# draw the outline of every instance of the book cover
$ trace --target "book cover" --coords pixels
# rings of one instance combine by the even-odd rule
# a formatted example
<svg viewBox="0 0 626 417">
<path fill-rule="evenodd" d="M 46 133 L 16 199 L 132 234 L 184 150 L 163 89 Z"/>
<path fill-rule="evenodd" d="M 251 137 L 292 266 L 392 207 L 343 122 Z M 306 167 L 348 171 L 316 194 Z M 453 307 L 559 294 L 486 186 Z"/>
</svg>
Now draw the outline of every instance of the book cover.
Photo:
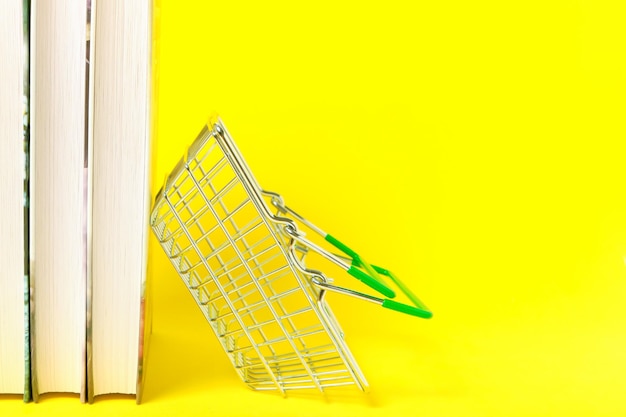
<svg viewBox="0 0 626 417">
<path fill-rule="evenodd" d="M 144 396 L 148 356 L 152 329 L 153 304 L 151 299 L 154 270 L 150 268 L 151 262 L 148 254 L 146 258 L 147 269 L 141 289 L 140 326 L 140 340 L 138 354 L 137 387 L 136 402 L 140 404 Z M 151 105 L 150 112 L 150 130 L 149 135 L 151 144 L 156 142 L 158 107 L 158 90 L 159 71 L 158 58 L 160 39 L 159 18 L 161 7 L 161 0 L 153 0 L 151 22 L 152 26 L 151 45 L 151 78 L 150 101 Z M 147 185 L 148 194 L 146 213 L 150 210 L 153 199 L 151 194 L 152 184 Z M 150 166 L 154 166 L 156 156 L 150 152 Z M 149 172 L 147 177 L 153 182 L 153 174 Z M 146 224 L 146 238 L 149 234 L 148 224 Z M 148 248 L 147 241 L 144 247 Z"/>
<path fill-rule="evenodd" d="M 85 60 L 86 64 L 85 73 L 86 77 L 85 112 L 86 127 L 85 138 L 84 185 L 83 195 L 84 199 L 84 206 L 86 214 L 83 226 L 83 234 L 85 255 L 86 299 L 86 316 L 85 369 L 81 393 L 81 402 L 88 402 L 93 389 L 91 372 L 92 366 L 92 336 L 91 291 L 92 287 L 91 278 L 91 208 L 92 189 L 91 178 L 92 156 L 91 149 L 92 131 L 90 127 L 93 122 L 93 89 L 94 78 L 93 53 L 92 43 L 94 36 L 94 28 L 93 24 L 95 9 L 95 3 L 91 0 L 87 0 L 86 28 L 86 55 Z"/>
<path fill-rule="evenodd" d="M 25 364 L 24 369 L 24 401 L 28 402 L 32 399 L 31 386 L 31 363 L 30 359 L 31 355 L 30 332 L 30 300 L 29 243 L 29 202 L 30 154 L 29 150 L 30 142 L 30 0 L 23 0 L 22 7 L 23 47 L 24 54 L 23 61 L 23 135 L 24 157 L 24 261 L 24 360 Z"/>
<path fill-rule="evenodd" d="M 28 180 L 29 105 L 29 79 L 28 74 L 29 52 L 29 2 L 25 0 L 13 0 L 0 3 L 0 81 L 0 220 L 0 236 L 2 240 L 0 244 L 0 328 L 0 394 L 20 394 L 26 402 L 30 400 L 29 333 L 29 279 L 27 263 L 28 254 L 26 237 L 27 229 L 28 197 L 24 187 Z"/>
</svg>

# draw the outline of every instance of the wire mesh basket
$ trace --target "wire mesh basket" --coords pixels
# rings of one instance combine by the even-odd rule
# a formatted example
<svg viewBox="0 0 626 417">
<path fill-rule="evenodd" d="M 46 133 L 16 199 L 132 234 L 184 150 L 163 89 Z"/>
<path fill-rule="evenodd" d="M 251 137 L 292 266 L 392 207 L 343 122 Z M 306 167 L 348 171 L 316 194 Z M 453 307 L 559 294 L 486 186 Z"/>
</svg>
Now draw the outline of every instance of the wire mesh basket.
<svg viewBox="0 0 626 417">
<path fill-rule="evenodd" d="M 278 194 L 262 190 L 255 179 L 220 119 L 214 118 L 202 131 L 168 177 L 156 197 L 151 217 L 151 226 L 162 247 L 203 313 L 242 380 L 252 389 L 281 391 L 310 389 L 323 391 L 331 387 L 354 385 L 363 390 L 367 390 L 367 382 L 343 339 L 343 333 L 324 297 L 329 290 L 379 304 L 389 309 L 424 318 L 433 316 L 426 306 L 390 271 L 367 263 L 357 253 L 286 206 Z M 314 252 L 382 295 L 375 296 L 335 285 L 323 272 L 307 268 L 305 261 L 309 252 Z M 314 231 L 342 254 L 334 254 L 305 237 L 304 228 Z M 393 300 L 395 293 L 388 282 L 393 283 L 411 301 L 407 305 Z"/>
</svg>

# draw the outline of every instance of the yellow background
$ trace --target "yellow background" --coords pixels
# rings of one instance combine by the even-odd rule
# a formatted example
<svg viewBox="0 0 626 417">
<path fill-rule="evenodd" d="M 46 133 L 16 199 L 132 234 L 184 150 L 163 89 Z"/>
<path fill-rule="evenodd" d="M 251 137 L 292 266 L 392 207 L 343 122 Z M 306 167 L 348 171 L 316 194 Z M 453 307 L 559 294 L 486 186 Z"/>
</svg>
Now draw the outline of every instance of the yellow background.
<svg viewBox="0 0 626 417">
<path fill-rule="evenodd" d="M 626 12 L 622 1 L 510 1 L 338 2 L 191 2 L 162 0 L 157 22 L 160 41 L 156 53 L 159 70 L 154 168 L 155 190 L 213 111 L 221 115 L 262 186 L 280 192 L 289 204 L 376 263 L 395 271 L 435 312 L 432 321 L 420 320 L 338 296 L 331 301 L 351 348 L 371 384 L 371 394 L 324 399 L 317 396 L 282 396 L 250 392 L 240 381 L 188 293 L 152 239 L 154 325 L 143 406 L 125 397 L 103 397 L 90 407 L 66 396 L 47 396 L 38 404 L 22 405 L 17 399 L 0 399 L 0 414 L 58 415 L 279 415 L 626 416 L 626 264 L 626 176 L 625 172 Z"/>
</svg>

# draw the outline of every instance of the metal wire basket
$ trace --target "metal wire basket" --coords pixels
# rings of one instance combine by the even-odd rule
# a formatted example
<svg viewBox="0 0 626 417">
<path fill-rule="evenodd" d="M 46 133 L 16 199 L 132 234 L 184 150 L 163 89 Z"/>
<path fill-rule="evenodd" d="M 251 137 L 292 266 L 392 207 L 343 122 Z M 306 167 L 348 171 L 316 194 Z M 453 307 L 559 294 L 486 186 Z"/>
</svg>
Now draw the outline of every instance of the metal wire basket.
<svg viewBox="0 0 626 417">
<path fill-rule="evenodd" d="M 330 387 L 354 385 L 363 390 L 367 390 L 367 382 L 343 339 L 343 333 L 324 297 L 327 291 L 337 292 L 379 304 L 384 307 L 428 319 L 433 315 L 416 296 L 390 271 L 365 262 L 357 253 L 286 206 L 278 194 L 262 190 L 255 179 L 220 119 L 214 118 L 202 131 L 168 177 L 156 197 L 151 217 L 151 226 L 161 245 L 202 311 L 242 380 L 252 389 L 285 391 L 297 389 L 325 390 Z M 332 284 L 332 280 L 320 271 L 308 269 L 304 261 L 309 252 L 314 252 L 383 295 L 374 296 Z M 303 227 L 318 234 L 343 254 L 334 254 L 305 237 Z M 390 280 L 411 300 L 409 305 L 392 300 L 396 294 L 387 284 Z"/>
</svg>

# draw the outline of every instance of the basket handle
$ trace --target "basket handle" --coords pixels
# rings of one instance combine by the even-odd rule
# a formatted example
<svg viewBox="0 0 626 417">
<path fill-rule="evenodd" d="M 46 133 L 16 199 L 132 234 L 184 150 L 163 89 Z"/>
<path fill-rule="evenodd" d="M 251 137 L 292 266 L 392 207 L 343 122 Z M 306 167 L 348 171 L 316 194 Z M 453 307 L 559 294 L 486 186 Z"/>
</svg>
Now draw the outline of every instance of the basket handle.
<svg viewBox="0 0 626 417">
<path fill-rule="evenodd" d="M 432 313 L 426 306 L 397 276 L 387 269 L 367 263 L 360 255 L 338 239 L 324 231 L 285 205 L 283 199 L 279 194 L 265 190 L 261 193 L 269 198 L 272 204 L 280 213 L 289 215 L 318 234 L 333 246 L 345 254 L 352 263 L 346 265 L 345 260 L 321 247 L 308 240 L 292 226 L 286 226 L 285 231 L 292 237 L 291 253 L 295 260 L 298 260 L 294 252 L 296 241 L 312 249 L 323 257 L 341 267 L 349 274 L 388 298 L 381 298 L 349 289 L 332 285 L 316 272 L 305 268 L 299 262 L 295 263 L 309 274 L 313 275 L 313 283 L 322 288 L 332 291 L 352 296 L 381 305 L 385 308 L 410 315 L 427 319 L 432 317 Z M 381 275 L 388 277 L 410 301 L 411 305 L 392 300 L 397 295 L 382 279 Z"/>
<path fill-rule="evenodd" d="M 352 263 L 350 267 L 347 271 L 350 275 L 382 294 L 390 298 L 395 298 L 395 292 L 384 283 L 378 274 L 377 269 L 362 260 L 360 256 L 357 253 L 330 234 L 326 234 L 325 240 L 352 259 Z M 364 271 L 360 268 L 366 269 Z"/>
<path fill-rule="evenodd" d="M 389 298 L 380 300 L 380 304 L 385 308 L 426 319 L 432 317 L 432 313 L 424 303 L 392 272 L 384 268 L 374 265 L 369 264 L 363 260 L 359 254 L 330 234 L 326 234 L 325 240 L 344 253 L 352 259 L 352 264 L 347 272 L 372 288 L 378 291 Z M 380 274 L 388 277 L 412 303 L 411 305 L 395 301 L 390 298 L 395 298 L 395 292 L 385 285 L 380 278 Z M 338 287 L 328 288 L 336 291 Z M 361 270 L 360 267 L 364 268 L 368 273 Z"/>
</svg>

